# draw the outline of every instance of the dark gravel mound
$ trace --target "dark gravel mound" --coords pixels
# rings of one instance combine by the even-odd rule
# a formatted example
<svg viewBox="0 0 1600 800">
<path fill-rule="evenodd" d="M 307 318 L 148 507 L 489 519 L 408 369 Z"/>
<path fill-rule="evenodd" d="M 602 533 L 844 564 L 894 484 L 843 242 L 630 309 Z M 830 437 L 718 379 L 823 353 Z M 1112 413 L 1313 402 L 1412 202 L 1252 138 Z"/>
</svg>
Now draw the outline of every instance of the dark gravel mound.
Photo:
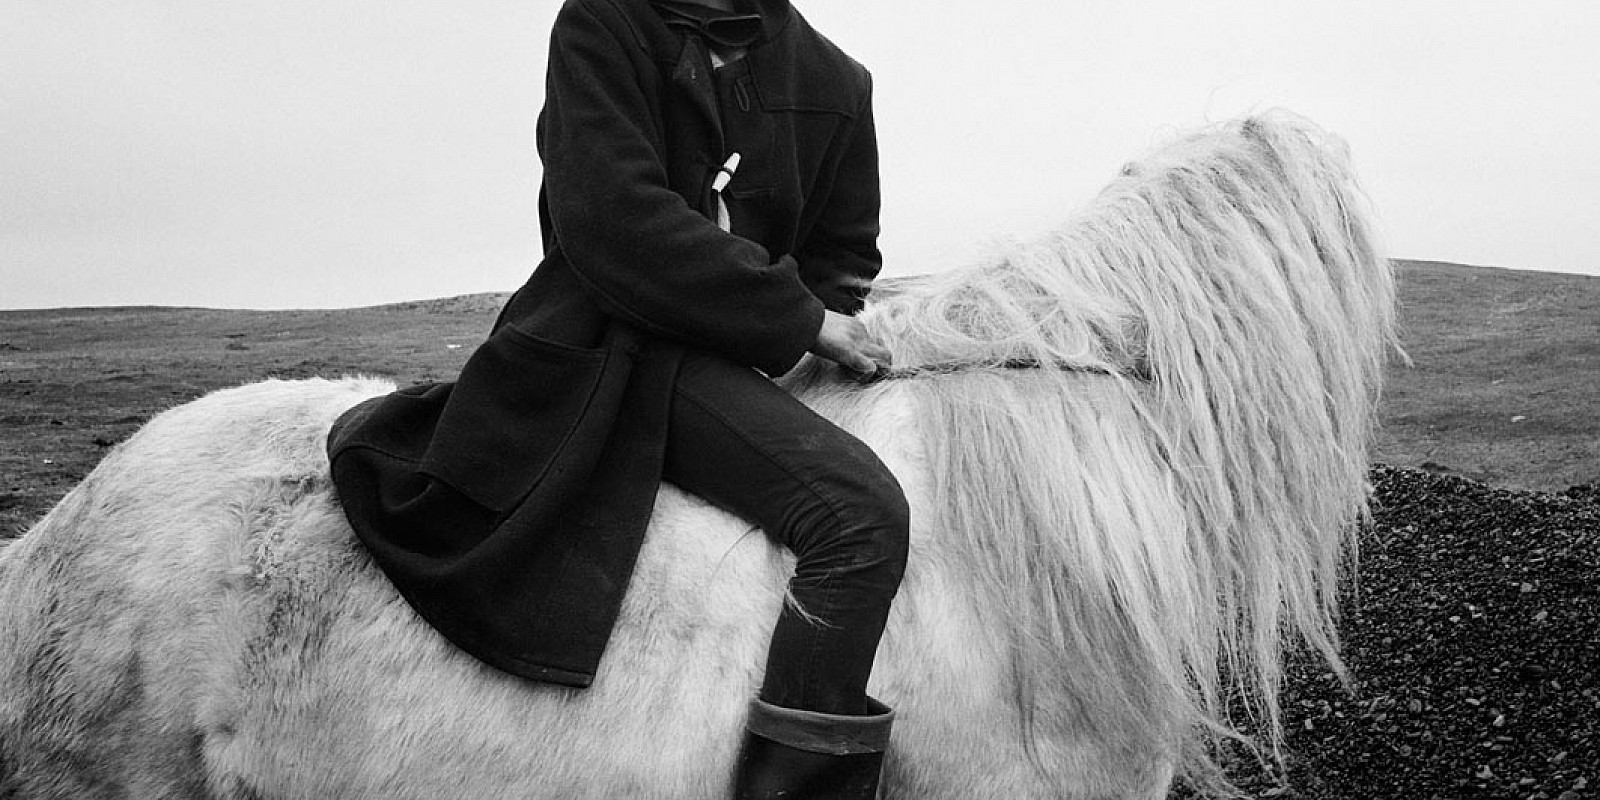
<svg viewBox="0 0 1600 800">
<path fill-rule="evenodd" d="M 1354 691 L 1348 694 L 1327 670 L 1306 660 L 1292 670 L 1284 697 L 1291 755 L 1281 782 L 1246 765 L 1234 780 L 1253 796 L 1288 798 L 1517 798 L 1559 800 L 1600 797 L 1600 527 L 1600 490 L 1590 485 L 1555 494 L 1501 490 L 1462 478 L 1380 466 L 1374 468 L 1374 523 L 1362 532 L 1359 580 L 1345 595 L 1341 631 Z"/>
</svg>

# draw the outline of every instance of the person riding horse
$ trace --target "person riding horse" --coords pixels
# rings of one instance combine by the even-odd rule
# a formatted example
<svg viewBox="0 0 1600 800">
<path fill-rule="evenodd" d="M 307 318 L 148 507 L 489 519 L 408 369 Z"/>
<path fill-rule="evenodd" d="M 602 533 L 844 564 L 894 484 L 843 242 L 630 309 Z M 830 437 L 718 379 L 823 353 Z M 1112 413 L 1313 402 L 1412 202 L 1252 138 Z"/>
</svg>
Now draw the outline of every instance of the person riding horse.
<svg viewBox="0 0 1600 800">
<path fill-rule="evenodd" d="M 890 365 L 890 354 L 855 317 L 880 269 L 878 158 L 869 72 L 810 26 L 785 0 L 568 0 L 554 23 L 538 144 L 544 168 L 539 206 L 545 256 L 453 383 L 417 386 L 359 405 L 339 419 L 328 440 L 335 483 L 351 525 L 393 583 L 419 614 L 451 642 L 492 666 L 526 678 L 582 687 L 592 682 L 641 544 L 658 484 L 664 479 L 755 522 L 797 556 L 790 595 L 773 631 L 763 683 L 750 708 L 735 784 L 736 797 L 874 797 L 894 712 L 865 693 L 877 646 L 905 568 L 910 513 L 900 485 L 871 449 L 772 383 L 810 351 L 869 379 Z"/>
</svg>

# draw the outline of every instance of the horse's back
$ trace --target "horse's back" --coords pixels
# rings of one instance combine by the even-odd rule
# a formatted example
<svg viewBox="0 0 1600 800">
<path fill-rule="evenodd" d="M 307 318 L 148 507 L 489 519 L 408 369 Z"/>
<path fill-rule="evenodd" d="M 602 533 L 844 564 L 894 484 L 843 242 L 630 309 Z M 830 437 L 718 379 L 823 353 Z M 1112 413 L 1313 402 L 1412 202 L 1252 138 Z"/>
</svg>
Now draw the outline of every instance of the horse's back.
<svg viewBox="0 0 1600 800">
<path fill-rule="evenodd" d="M 663 489 L 652 525 L 673 533 L 649 537 L 611 645 L 594 688 L 583 692 L 528 683 L 487 668 L 450 646 L 412 613 L 353 538 L 328 479 L 322 439 L 337 413 L 389 386 L 371 382 L 268 382 L 224 391 L 160 416 L 114 452 L 43 521 L 0 555 L 0 795 L 23 797 L 439 797 L 716 796 L 724 791 L 744 703 L 753 690 L 787 566 L 781 553 L 748 526 L 673 489 Z"/>
</svg>

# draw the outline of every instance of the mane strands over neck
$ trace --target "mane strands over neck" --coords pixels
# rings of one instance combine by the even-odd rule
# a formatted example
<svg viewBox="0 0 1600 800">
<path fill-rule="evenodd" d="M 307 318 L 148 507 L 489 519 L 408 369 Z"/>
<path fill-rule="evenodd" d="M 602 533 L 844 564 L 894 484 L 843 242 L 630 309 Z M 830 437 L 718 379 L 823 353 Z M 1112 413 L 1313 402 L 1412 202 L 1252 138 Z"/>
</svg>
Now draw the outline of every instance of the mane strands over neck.
<svg viewBox="0 0 1600 800">
<path fill-rule="evenodd" d="M 1281 739 L 1277 695 L 1282 677 L 1282 642 L 1298 639 L 1313 645 L 1342 675 L 1333 623 L 1338 576 L 1365 508 L 1367 455 L 1386 352 L 1395 347 L 1392 270 L 1381 255 L 1343 143 L 1293 115 L 1277 112 L 1202 130 L 1135 163 L 1054 233 L 964 270 L 886 284 L 866 319 L 894 350 L 897 365 L 966 364 L 916 379 L 918 417 L 933 456 L 935 536 L 965 553 L 994 624 L 1012 633 L 1017 701 L 1031 732 L 1077 729 L 1135 760 L 1154 742 L 1188 741 L 1195 726 L 1233 736 L 1223 696 L 1239 695 L 1275 753 Z M 1189 747 L 1184 772 L 1197 783 L 1216 785 L 1219 776 L 1205 748 Z M 785 383 L 804 392 L 834 393 L 821 366 L 811 365 Z"/>
</svg>

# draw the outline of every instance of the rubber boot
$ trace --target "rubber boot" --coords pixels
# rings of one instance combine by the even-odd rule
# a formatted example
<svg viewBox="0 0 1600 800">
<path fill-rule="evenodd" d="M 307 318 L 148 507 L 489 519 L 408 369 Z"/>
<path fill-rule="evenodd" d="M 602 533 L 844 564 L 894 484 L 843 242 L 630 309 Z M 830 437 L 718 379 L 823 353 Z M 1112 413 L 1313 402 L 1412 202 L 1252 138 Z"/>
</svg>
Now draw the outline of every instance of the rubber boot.
<svg viewBox="0 0 1600 800">
<path fill-rule="evenodd" d="M 744 742 L 735 774 L 734 795 L 736 800 L 866 800 L 876 798 L 884 752 L 889 741 L 894 712 L 879 702 L 868 697 L 869 716 L 834 715 L 780 707 L 757 700 L 752 701 Z"/>
</svg>

